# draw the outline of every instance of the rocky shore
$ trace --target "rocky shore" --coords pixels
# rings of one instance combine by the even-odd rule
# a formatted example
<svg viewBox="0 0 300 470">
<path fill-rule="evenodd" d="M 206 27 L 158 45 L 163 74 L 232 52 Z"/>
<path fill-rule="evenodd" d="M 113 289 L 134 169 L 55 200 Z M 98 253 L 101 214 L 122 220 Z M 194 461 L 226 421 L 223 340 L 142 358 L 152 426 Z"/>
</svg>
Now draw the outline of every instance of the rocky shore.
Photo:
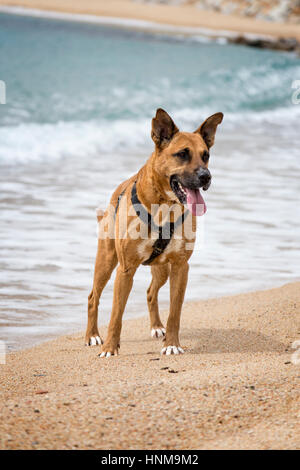
<svg viewBox="0 0 300 470">
<path fill-rule="evenodd" d="M 294 52 L 300 56 L 300 42 L 295 38 L 281 38 L 261 37 L 248 34 L 243 34 L 234 36 L 228 38 L 228 42 L 246 45 L 251 47 L 264 48 L 289 52 Z"/>
<path fill-rule="evenodd" d="M 243 16 L 260 20 L 266 21 L 283 22 L 287 22 L 295 24 L 300 24 L 300 0 L 133 0 L 137 2 L 151 4 L 151 3 L 181 6 L 193 6 L 200 10 L 212 11 L 224 14 Z"/>
<path fill-rule="evenodd" d="M 243 44 L 253 47 L 266 48 L 300 54 L 300 0 L 253 0 L 129 0 L 116 0 L 109 2 L 105 0 L 87 0 L 83 2 L 79 0 L 0 0 L 0 8 L 2 12 L 11 12 L 38 15 L 40 11 L 52 14 L 63 14 L 86 15 L 104 18 L 106 24 L 127 21 L 133 28 L 151 30 L 151 25 L 155 31 L 187 35 L 204 35 L 216 40 L 220 38 L 232 43 Z"/>
<path fill-rule="evenodd" d="M 300 0 L 277 0 L 273 1 L 265 0 L 131 0 L 137 3 L 167 5 L 187 7 L 193 7 L 199 12 L 212 12 L 246 18 L 250 18 L 261 21 L 300 25 Z M 278 33 L 278 38 L 244 33 L 233 35 L 229 38 L 227 38 L 229 42 L 248 45 L 252 47 L 265 48 L 290 52 L 293 51 L 300 55 L 300 43 L 298 39 L 294 37 L 280 37 L 280 28 Z"/>
</svg>

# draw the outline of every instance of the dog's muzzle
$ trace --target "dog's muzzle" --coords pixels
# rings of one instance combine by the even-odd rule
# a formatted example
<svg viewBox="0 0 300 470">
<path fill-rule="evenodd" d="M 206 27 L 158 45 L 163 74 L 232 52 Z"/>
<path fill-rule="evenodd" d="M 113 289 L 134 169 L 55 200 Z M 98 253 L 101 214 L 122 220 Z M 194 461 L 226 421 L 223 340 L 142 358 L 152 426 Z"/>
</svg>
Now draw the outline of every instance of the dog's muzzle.
<svg viewBox="0 0 300 470">
<path fill-rule="evenodd" d="M 196 171 L 196 176 L 198 180 L 198 188 L 202 188 L 206 191 L 210 186 L 211 182 L 211 174 L 209 170 L 208 169 L 200 168 L 200 169 Z"/>
<path fill-rule="evenodd" d="M 184 173 L 184 174 L 177 177 L 183 186 L 194 190 L 202 188 L 202 189 L 206 191 L 209 187 L 210 186 L 212 177 L 210 171 L 206 168 L 200 168 L 192 172 Z"/>
</svg>

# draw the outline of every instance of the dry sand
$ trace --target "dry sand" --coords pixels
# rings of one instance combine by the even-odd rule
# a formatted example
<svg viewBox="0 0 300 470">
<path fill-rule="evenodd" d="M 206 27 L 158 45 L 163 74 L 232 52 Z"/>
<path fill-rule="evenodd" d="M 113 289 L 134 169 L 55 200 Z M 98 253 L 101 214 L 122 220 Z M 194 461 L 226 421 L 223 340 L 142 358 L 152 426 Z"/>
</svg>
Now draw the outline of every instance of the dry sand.
<svg viewBox="0 0 300 470">
<path fill-rule="evenodd" d="M 0 5 L 20 6 L 44 10 L 82 14 L 86 14 L 124 18 L 129 18 L 150 21 L 177 26 L 209 28 L 215 30 L 224 30 L 242 33 L 250 33 L 258 35 L 266 35 L 278 38 L 279 37 L 287 38 L 292 37 L 300 41 L 300 25 L 286 24 L 262 21 L 250 18 L 228 15 L 200 10 L 192 6 L 180 6 L 152 4 L 143 4 L 128 0 L 14 0 L 0 0 Z"/>
<path fill-rule="evenodd" d="M 122 335 L 120 356 L 102 359 L 97 356 L 100 349 L 83 347 L 83 333 L 64 337 L 27 350 L 8 354 L 7 365 L 0 365 L 1 401 L 0 448 L 5 449 L 197 449 L 288 449 L 300 449 L 300 399 L 299 390 L 300 366 L 291 361 L 291 343 L 300 337 L 300 283 L 292 283 L 276 289 L 186 304 L 182 316 L 181 341 L 186 351 L 183 356 L 160 357 L 161 342 L 150 339 L 148 319 L 125 320 Z"/>
</svg>

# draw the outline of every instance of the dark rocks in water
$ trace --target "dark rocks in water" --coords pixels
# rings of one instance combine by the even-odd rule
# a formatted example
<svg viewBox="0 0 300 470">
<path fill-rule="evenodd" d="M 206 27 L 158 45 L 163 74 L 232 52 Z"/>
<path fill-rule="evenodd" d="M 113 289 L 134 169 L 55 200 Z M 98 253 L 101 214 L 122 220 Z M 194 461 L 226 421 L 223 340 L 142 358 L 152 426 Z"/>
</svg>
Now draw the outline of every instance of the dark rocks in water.
<svg viewBox="0 0 300 470">
<path fill-rule="evenodd" d="M 291 52 L 296 52 L 300 55 L 300 43 L 294 38 L 272 38 L 258 37 L 247 35 L 239 35 L 237 36 L 233 36 L 228 39 L 231 43 L 247 45 L 247 46 L 259 48 L 266 48 L 276 50 Z"/>
</svg>

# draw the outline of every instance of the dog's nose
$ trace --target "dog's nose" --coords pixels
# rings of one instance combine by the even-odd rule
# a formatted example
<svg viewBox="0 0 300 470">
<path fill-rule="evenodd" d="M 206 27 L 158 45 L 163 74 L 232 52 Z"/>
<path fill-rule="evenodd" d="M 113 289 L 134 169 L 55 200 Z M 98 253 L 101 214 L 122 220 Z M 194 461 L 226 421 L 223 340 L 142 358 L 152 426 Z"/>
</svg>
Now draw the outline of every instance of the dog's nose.
<svg viewBox="0 0 300 470">
<path fill-rule="evenodd" d="M 209 186 L 211 181 L 211 174 L 209 170 L 205 168 L 201 168 L 196 171 L 198 180 L 201 188 L 202 186 L 203 188 L 204 189 L 208 189 Z"/>
</svg>

